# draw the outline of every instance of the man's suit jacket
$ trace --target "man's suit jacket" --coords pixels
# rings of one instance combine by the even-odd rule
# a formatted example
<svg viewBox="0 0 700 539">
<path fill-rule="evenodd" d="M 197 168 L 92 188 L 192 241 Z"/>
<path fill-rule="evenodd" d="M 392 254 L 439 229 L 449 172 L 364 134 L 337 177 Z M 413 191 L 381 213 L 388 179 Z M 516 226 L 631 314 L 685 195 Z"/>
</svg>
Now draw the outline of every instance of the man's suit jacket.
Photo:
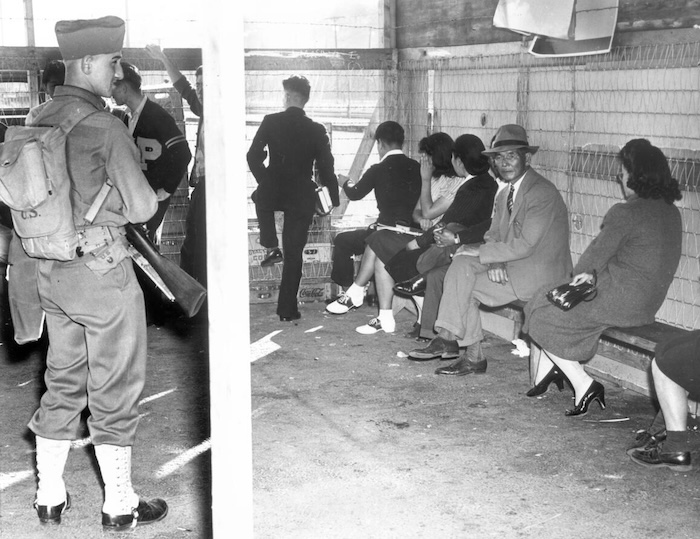
<svg viewBox="0 0 700 539">
<path fill-rule="evenodd" d="M 254 200 L 258 204 L 275 209 L 280 204 L 286 204 L 310 206 L 312 212 L 315 201 L 315 184 L 313 180 L 314 163 L 318 172 L 320 183 L 328 188 L 333 205 L 339 206 L 339 192 L 337 180 L 334 170 L 334 160 L 325 127 L 307 117 L 303 109 L 296 107 L 290 107 L 284 111 L 268 115 L 264 117 L 247 154 L 248 165 L 258 184 Z M 266 167 L 264 162 L 269 152 L 269 163 Z"/>
<path fill-rule="evenodd" d="M 538 289 L 547 283 L 560 283 L 568 278 L 572 270 L 572 263 L 569 245 L 568 211 L 559 191 L 551 182 L 530 168 L 525 175 L 515 197 L 511 215 L 507 208 L 508 185 L 496 197 L 492 225 L 484 237 L 486 243 L 480 246 L 480 261 L 484 264 L 505 263 L 509 280 L 518 298 L 528 301 Z"/>
</svg>

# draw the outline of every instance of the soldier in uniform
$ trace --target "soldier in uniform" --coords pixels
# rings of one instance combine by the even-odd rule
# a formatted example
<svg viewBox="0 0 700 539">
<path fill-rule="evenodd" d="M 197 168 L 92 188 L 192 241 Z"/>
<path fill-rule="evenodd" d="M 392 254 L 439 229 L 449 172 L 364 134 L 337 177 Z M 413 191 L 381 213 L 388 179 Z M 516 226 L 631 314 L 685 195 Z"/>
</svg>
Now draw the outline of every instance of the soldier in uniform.
<svg viewBox="0 0 700 539">
<path fill-rule="evenodd" d="M 40 522 L 57 525 L 72 502 L 62 476 L 72 441 L 80 436 L 81 413 L 89 407 L 88 427 L 104 485 L 105 497 L 102 509 L 102 528 L 118 531 L 163 519 L 168 510 L 166 502 L 157 498 L 147 502 L 137 495 L 131 483 L 131 453 L 139 420 L 137 405 L 145 383 L 147 350 L 144 298 L 126 249 L 124 226 L 128 223 L 142 223 L 150 219 L 157 209 L 157 198 L 140 169 L 138 150 L 123 122 L 104 110 L 102 96 L 110 96 L 114 82 L 122 77 L 121 54 L 125 29 L 122 19 L 110 16 L 92 20 L 59 21 L 55 28 L 59 47 L 66 65 L 66 83 L 56 88 L 54 97 L 34 120 L 35 125 L 57 125 L 77 111 L 94 109 L 94 113 L 80 122 L 68 135 L 66 160 L 72 182 L 71 197 L 74 221 L 83 240 L 83 254 L 70 261 L 28 258 L 16 236 L 10 251 L 10 286 L 26 286 L 26 276 L 32 274 L 46 322 L 49 342 L 45 379 L 46 391 L 28 426 L 36 436 L 36 459 L 38 482 L 35 506 Z M 91 225 L 84 225 L 84 217 L 108 178 L 114 184 Z"/>
</svg>

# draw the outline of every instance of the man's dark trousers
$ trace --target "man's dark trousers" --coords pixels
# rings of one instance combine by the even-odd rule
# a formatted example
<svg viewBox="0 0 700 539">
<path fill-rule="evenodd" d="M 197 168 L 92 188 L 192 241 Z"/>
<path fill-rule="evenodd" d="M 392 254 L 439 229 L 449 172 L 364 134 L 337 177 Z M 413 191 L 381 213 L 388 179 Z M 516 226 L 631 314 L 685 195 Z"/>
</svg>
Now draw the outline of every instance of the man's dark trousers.
<svg viewBox="0 0 700 539">
<path fill-rule="evenodd" d="M 331 275 L 331 280 L 341 286 L 346 288 L 352 285 L 354 281 L 354 264 L 353 255 L 359 255 L 363 254 L 366 246 L 365 239 L 374 232 L 369 229 L 357 229 L 337 234 L 333 242 L 332 268 Z"/>
<path fill-rule="evenodd" d="M 311 225 L 315 211 L 315 200 L 312 189 L 310 195 L 299 200 L 298 197 L 291 197 L 280 191 L 275 192 L 272 196 L 272 205 L 264 200 L 256 199 L 256 211 L 260 233 L 260 243 L 263 247 L 270 248 L 278 246 L 274 212 L 281 210 L 284 214 L 284 222 L 282 236 L 283 268 L 277 307 L 277 314 L 282 317 L 290 317 L 298 312 L 297 296 L 303 268 L 303 250 L 308 238 L 308 230 Z"/>
</svg>

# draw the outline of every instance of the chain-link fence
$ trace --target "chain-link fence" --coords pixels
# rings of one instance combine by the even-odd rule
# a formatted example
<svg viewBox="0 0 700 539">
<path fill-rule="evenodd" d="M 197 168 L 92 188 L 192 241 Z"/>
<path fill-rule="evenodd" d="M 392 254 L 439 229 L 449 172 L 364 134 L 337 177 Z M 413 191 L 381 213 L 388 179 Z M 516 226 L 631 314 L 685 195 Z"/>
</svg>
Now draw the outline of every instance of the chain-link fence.
<svg viewBox="0 0 700 539">
<path fill-rule="evenodd" d="M 365 161 L 373 124 L 393 118 L 406 127 L 406 153 L 415 157 L 419 140 L 431 132 L 444 131 L 454 137 L 464 133 L 474 133 L 488 146 L 499 125 L 518 122 L 527 129 L 531 144 L 540 146 L 532 165 L 559 187 L 567 203 L 571 219 L 571 247 L 574 263 L 598 231 L 603 217 L 612 205 L 624 199 L 615 178 L 618 168 L 615 157 L 619 148 L 632 138 L 646 138 L 662 149 L 669 159 L 672 171 L 683 187 L 683 199 L 678 203 L 684 219 L 683 254 L 675 279 L 657 319 L 683 328 L 700 328 L 700 263 L 700 197 L 698 190 L 700 176 L 700 43 L 618 47 L 603 55 L 556 59 L 535 58 L 524 51 L 510 54 L 450 56 L 401 61 L 395 68 L 382 71 L 355 69 L 305 72 L 312 84 L 312 96 L 306 110 L 311 117 L 326 124 L 331 134 L 337 173 L 346 174 L 353 169 L 356 176 L 377 160 L 373 151 Z M 263 114 L 281 110 L 282 82 L 288 73 L 252 71 L 246 72 L 248 125 L 248 135 L 251 139 Z M 348 204 L 344 219 L 353 222 L 377 214 L 373 199 Z M 251 192 L 256 184 L 249 174 L 248 183 Z"/>
</svg>

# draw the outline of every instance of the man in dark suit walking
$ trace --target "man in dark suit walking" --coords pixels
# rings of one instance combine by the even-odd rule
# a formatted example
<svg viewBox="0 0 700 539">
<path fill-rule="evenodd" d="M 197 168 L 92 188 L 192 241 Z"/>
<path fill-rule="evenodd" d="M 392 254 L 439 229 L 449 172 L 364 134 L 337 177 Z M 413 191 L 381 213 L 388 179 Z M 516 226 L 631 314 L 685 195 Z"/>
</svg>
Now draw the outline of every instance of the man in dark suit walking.
<svg viewBox="0 0 700 539">
<path fill-rule="evenodd" d="M 297 303 L 297 294 L 302 275 L 303 250 L 315 211 L 315 195 L 316 183 L 312 180 L 315 165 L 322 185 L 328 187 L 333 206 L 339 206 L 339 191 L 329 139 L 324 126 L 307 117 L 303 109 L 310 97 L 310 83 L 305 77 L 294 75 L 283 81 L 285 111 L 264 116 L 247 154 L 247 160 L 251 171 L 259 185 L 253 194 L 260 232 L 260 244 L 269 251 L 260 265 L 268 265 L 284 261 L 277 311 L 281 321 L 292 321 L 301 318 Z M 284 215 L 284 226 L 282 234 L 282 251 L 279 247 L 274 216 L 274 211 L 282 211 Z M 269 163 L 266 167 L 264 162 L 269 152 Z"/>
</svg>

